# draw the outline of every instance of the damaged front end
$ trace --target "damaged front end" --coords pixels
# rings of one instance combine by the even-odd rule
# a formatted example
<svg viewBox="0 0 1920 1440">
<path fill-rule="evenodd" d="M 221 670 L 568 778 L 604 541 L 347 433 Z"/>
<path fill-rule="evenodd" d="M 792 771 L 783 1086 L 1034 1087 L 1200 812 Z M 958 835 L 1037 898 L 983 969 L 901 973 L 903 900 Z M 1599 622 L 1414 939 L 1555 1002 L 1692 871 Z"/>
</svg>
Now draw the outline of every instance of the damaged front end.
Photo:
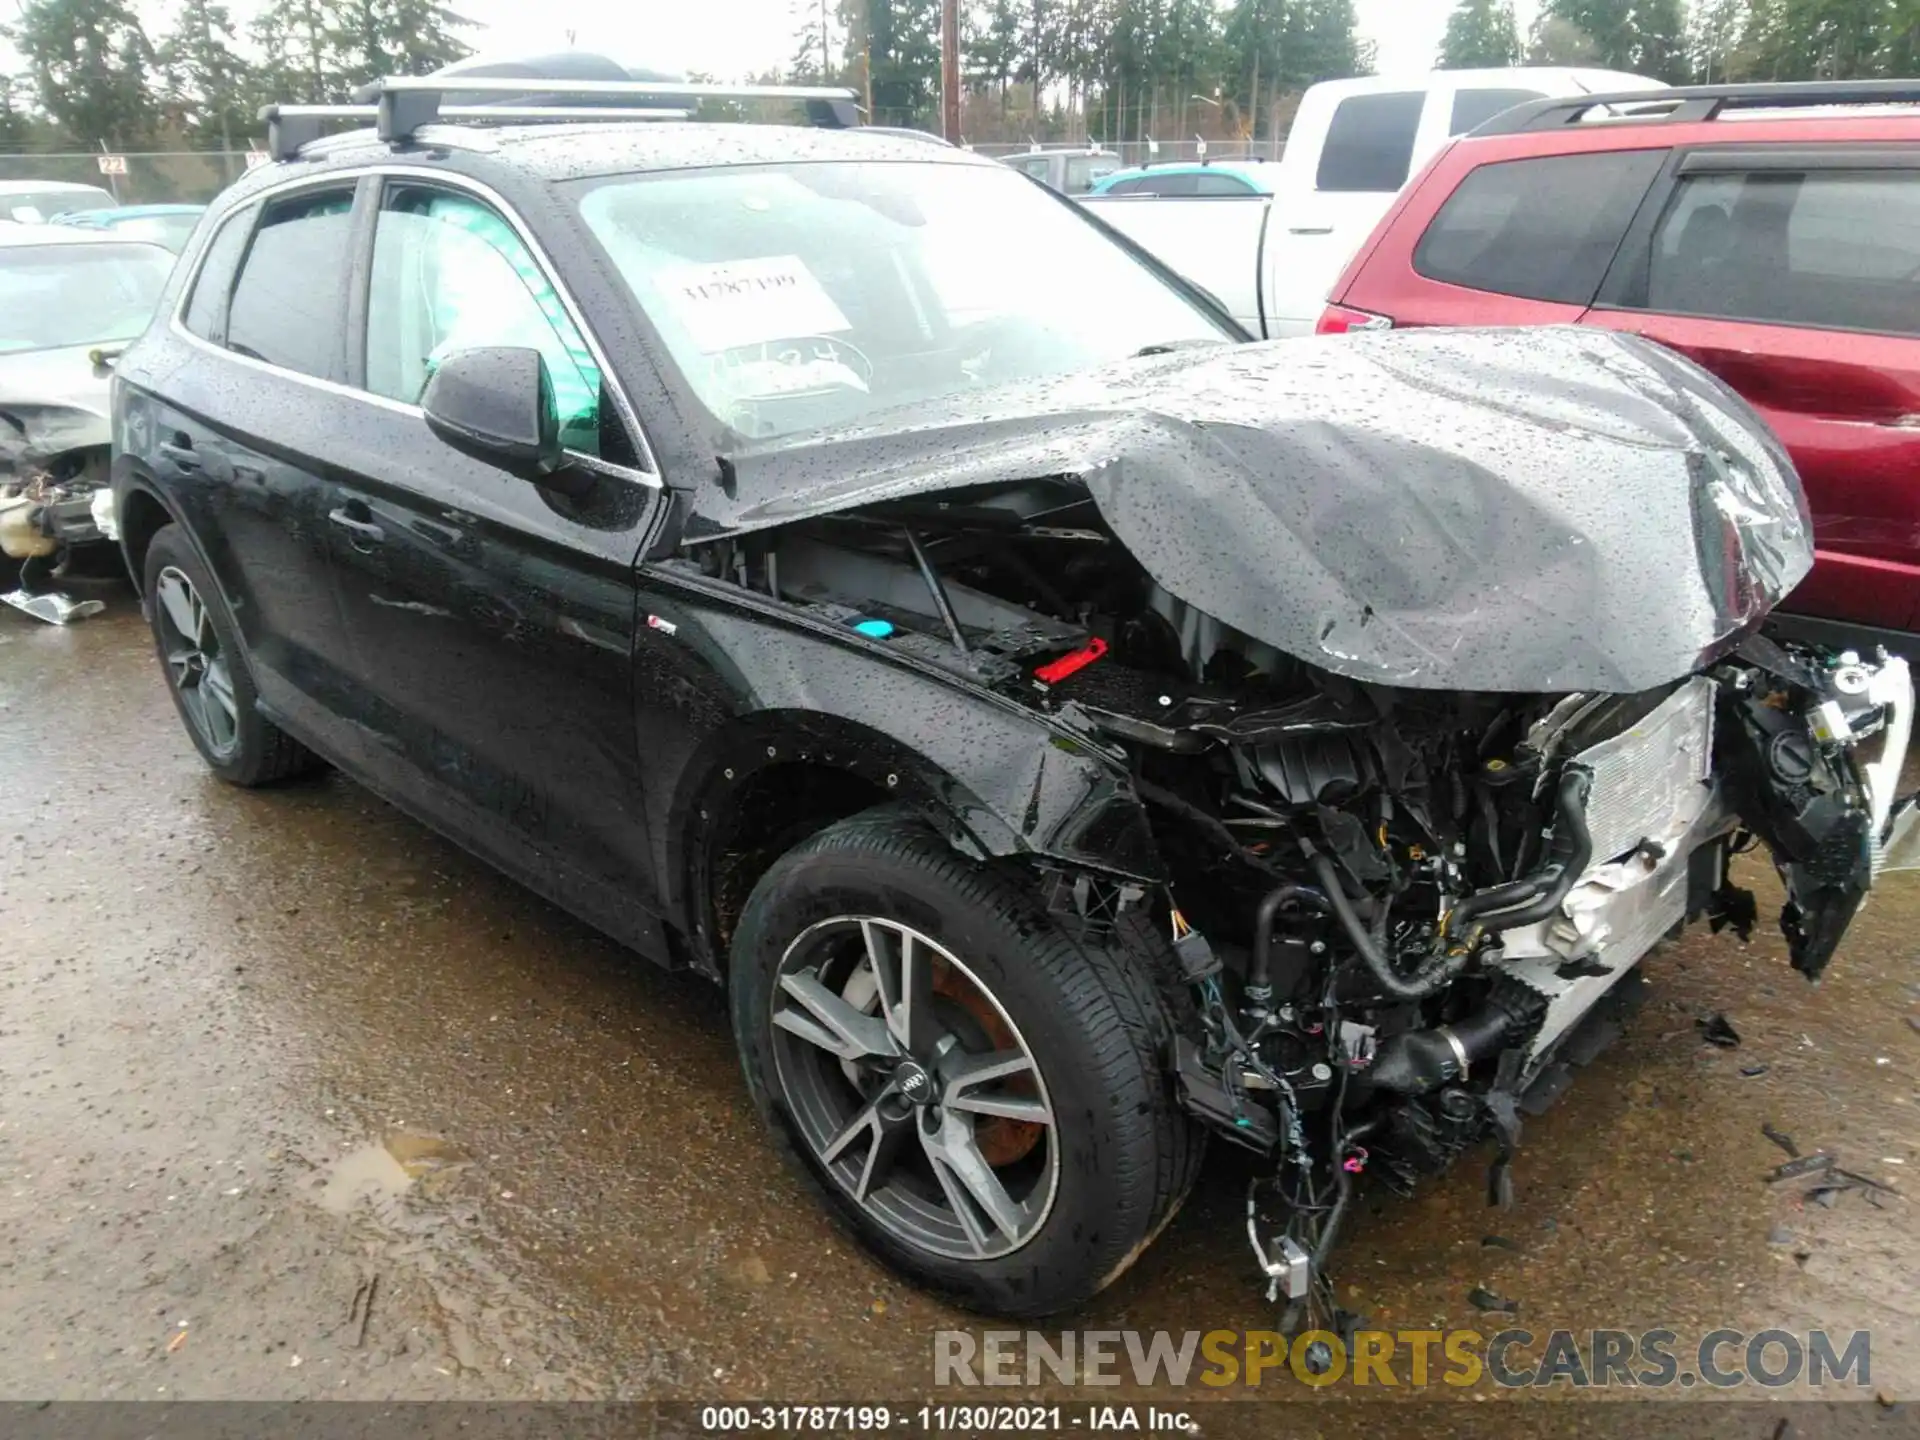
<svg viewBox="0 0 1920 1440">
<path fill-rule="evenodd" d="M 1806 510 L 1784 454 L 1730 394 L 1688 364 L 1637 341 L 1545 331 L 1384 337 L 1335 346 L 1297 342 L 1167 358 L 963 407 L 925 424 L 742 453 L 696 511 L 680 560 L 797 609 L 871 647 L 1025 706 L 1112 759 L 1148 815 L 1161 873 L 1147 884 L 1135 864 L 1058 889 L 1057 902 L 1091 927 L 1144 932 L 1143 959 L 1192 1000 L 1165 1057 L 1187 1112 L 1218 1135 L 1272 1162 L 1248 1199 L 1248 1234 L 1273 1294 L 1322 1326 L 1336 1323 L 1324 1268 L 1363 1174 L 1403 1190 L 1491 1139 L 1491 1198 L 1503 1201 L 1522 1116 L 1549 1103 L 1616 1028 L 1646 953 L 1692 918 L 1746 935 L 1757 904 L 1729 878 L 1733 855 L 1766 844 L 1787 890 L 1781 921 L 1795 969 L 1819 976 L 1879 873 L 1904 863 L 1915 807 L 1893 795 L 1911 733 L 1914 694 L 1905 661 L 1776 645 L 1757 626 L 1812 562 Z"/>
<path fill-rule="evenodd" d="M 15 357 L 11 366 L 0 365 L 0 391 L 18 386 L 27 397 L 0 398 L 0 554 L 17 577 L 0 590 L 0 599 L 25 613 L 54 624 L 68 624 L 105 608 L 98 599 L 75 600 L 57 588 L 79 547 L 93 547 L 105 555 L 114 537 L 110 481 L 110 425 L 104 410 L 109 356 L 96 350 L 77 355 L 60 351 Z"/>
</svg>

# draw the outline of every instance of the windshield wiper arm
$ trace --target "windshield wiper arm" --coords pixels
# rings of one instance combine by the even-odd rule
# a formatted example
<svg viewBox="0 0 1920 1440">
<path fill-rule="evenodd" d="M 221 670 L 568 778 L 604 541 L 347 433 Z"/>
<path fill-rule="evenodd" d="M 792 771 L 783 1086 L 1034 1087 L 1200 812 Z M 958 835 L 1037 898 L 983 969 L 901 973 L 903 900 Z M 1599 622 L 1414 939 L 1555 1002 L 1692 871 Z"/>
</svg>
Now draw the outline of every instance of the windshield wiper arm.
<svg viewBox="0 0 1920 1440">
<path fill-rule="evenodd" d="M 1193 338 L 1180 340 L 1157 342 L 1146 345 L 1133 352 L 1129 358 L 1138 358 L 1175 353 L 1181 350 L 1200 347 L 1209 347 L 1228 343 L 1222 339 L 1206 338 Z"/>
</svg>

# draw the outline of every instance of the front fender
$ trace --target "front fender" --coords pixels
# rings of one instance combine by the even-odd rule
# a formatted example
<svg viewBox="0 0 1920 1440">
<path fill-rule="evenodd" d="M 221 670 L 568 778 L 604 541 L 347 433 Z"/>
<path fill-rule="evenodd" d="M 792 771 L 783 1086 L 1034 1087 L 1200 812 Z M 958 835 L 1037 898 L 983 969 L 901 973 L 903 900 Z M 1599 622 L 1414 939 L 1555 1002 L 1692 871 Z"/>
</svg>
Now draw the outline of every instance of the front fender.
<svg viewBox="0 0 1920 1440">
<path fill-rule="evenodd" d="M 903 661 L 875 644 L 813 626 L 773 607 L 721 603 L 719 595 L 647 599 L 663 608 L 647 624 L 656 638 L 642 686 L 659 696 L 671 694 L 692 735 L 658 834 L 690 836 L 727 786 L 744 784 L 763 768 L 795 761 L 843 769 L 921 809 L 959 849 L 982 858 L 1029 854 L 1153 883 L 1164 874 L 1147 819 L 1120 755 L 1050 719 L 955 676 Z M 667 863 L 661 873 L 684 877 L 685 866 Z"/>
</svg>

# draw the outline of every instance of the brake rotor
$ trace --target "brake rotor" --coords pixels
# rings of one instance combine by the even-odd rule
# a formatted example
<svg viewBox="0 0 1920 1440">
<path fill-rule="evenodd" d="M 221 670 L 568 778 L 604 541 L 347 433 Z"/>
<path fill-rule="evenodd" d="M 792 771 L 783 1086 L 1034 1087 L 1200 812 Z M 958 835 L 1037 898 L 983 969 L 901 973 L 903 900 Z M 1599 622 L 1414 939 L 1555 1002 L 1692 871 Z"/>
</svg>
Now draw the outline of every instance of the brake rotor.
<svg viewBox="0 0 1920 1440">
<path fill-rule="evenodd" d="M 992 1050 L 1018 1049 L 1017 1039 L 989 999 L 980 993 L 962 974 L 937 956 L 932 960 L 931 991 L 963 1014 L 986 1047 Z M 1044 1125 L 997 1116 L 974 1115 L 975 1141 L 988 1165 L 997 1169 L 1018 1162 L 1033 1151 L 1045 1131 Z M 864 1013 L 878 1013 L 879 1002 L 878 986 L 870 966 L 864 963 L 855 968 L 840 991 L 843 999 Z M 1012 1077 L 1004 1083 L 1007 1093 L 1038 1099 L 1038 1093 L 1030 1073 Z M 859 1085 L 859 1076 L 852 1061 L 841 1066 L 850 1084 Z"/>
<path fill-rule="evenodd" d="M 992 1003 L 951 966 L 936 957 L 932 967 L 932 991 L 960 1008 L 978 1027 L 992 1050 L 1019 1049 L 1017 1039 Z M 1006 1117 L 975 1115 L 975 1141 L 987 1163 L 995 1169 L 1018 1162 L 1036 1147 L 1046 1127 Z M 1005 1084 L 1007 1092 L 1037 1098 L 1030 1072 L 1010 1078 Z"/>
</svg>

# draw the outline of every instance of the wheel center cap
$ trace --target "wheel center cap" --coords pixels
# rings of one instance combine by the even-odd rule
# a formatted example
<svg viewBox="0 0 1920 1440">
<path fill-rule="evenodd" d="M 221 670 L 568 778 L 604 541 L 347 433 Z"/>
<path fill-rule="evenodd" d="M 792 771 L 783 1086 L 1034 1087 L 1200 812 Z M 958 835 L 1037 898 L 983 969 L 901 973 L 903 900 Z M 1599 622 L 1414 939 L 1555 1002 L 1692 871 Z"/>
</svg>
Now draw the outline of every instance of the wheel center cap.
<svg viewBox="0 0 1920 1440">
<path fill-rule="evenodd" d="M 912 1060 L 905 1060 L 895 1069 L 894 1078 L 901 1096 L 916 1106 L 924 1105 L 935 1099 L 935 1084 L 932 1076 L 924 1067 Z"/>
</svg>

